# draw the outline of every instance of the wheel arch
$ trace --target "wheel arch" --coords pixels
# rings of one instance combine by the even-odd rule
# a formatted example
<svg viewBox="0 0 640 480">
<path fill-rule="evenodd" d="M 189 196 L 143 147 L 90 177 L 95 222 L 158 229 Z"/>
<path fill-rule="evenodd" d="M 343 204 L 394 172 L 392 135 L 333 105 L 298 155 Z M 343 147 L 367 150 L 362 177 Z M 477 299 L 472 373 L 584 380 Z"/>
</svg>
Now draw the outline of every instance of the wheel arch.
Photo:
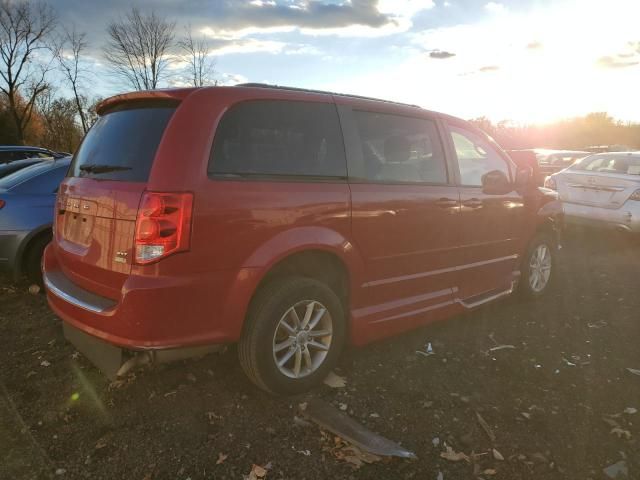
<svg viewBox="0 0 640 480">
<path fill-rule="evenodd" d="M 24 272 L 26 268 L 25 261 L 26 261 L 27 253 L 33 245 L 35 241 L 47 235 L 52 235 L 52 224 L 45 224 L 33 229 L 22 241 L 16 253 L 16 256 L 14 264 L 14 280 L 18 280 Z"/>
<path fill-rule="evenodd" d="M 364 265 L 353 244 L 337 231 L 319 227 L 301 227 L 280 233 L 258 248 L 247 258 L 229 294 L 224 314 L 237 325 L 237 336 L 239 337 L 245 322 L 248 309 L 258 291 L 273 279 L 289 275 L 300 275 L 325 281 L 342 300 L 348 327 L 350 315 L 350 305 L 353 301 L 353 297 L 359 294 L 359 286 L 363 283 Z"/>
</svg>

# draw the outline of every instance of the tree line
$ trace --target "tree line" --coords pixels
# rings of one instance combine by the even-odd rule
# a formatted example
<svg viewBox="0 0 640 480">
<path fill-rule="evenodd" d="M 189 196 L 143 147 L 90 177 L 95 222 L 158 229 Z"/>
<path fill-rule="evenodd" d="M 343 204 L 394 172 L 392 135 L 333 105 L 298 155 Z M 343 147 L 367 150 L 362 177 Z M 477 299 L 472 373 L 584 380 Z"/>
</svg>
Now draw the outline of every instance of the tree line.
<svg viewBox="0 0 640 480">
<path fill-rule="evenodd" d="M 95 107 L 102 99 L 91 95 L 90 88 L 93 74 L 87 66 L 91 58 L 87 34 L 73 25 L 62 25 L 54 8 L 49 3 L 26 0 L 0 0 L 0 144 L 36 144 L 46 146 L 54 150 L 73 151 L 96 119 Z M 176 23 L 152 11 L 145 13 L 134 7 L 122 16 L 111 20 L 106 26 L 106 41 L 98 50 L 114 79 L 126 89 L 139 90 L 150 90 L 158 88 L 161 82 L 172 80 L 182 85 L 201 86 L 217 84 L 214 59 L 211 46 L 205 37 L 194 35 L 190 25 L 186 25 L 182 34 L 178 36 Z M 60 92 L 63 85 L 70 94 L 66 96 Z"/>
<path fill-rule="evenodd" d="M 480 117 L 470 121 L 490 135 L 505 149 L 518 149 L 541 148 L 575 150 L 583 150 L 588 147 L 599 146 L 615 146 L 624 147 L 635 150 L 640 150 L 640 124 L 628 122 L 617 121 L 605 112 L 596 112 L 579 117 L 561 120 L 543 125 L 515 125 L 506 121 L 494 123 L 485 117 Z"/>
</svg>

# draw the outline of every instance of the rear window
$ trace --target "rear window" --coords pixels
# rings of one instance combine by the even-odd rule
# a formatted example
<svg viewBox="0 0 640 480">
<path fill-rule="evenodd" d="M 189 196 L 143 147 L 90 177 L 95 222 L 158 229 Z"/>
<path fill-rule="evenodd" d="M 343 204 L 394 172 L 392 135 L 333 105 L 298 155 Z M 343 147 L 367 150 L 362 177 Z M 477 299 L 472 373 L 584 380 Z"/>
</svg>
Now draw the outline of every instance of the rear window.
<svg viewBox="0 0 640 480">
<path fill-rule="evenodd" d="M 583 159 L 571 167 L 572 170 L 606 173 L 636 175 L 640 175 L 640 157 L 626 155 L 624 156 L 591 156 Z"/>
<path fill-rule="evenodd" d="M 336 109 L 333 104 L 305 102 L 258 100 L 240 103 L 232 107 L 223 117 L 217 130 L 209 164 L 209 175 L 216 177 L 231 177 L 272 176 L 346 178 L 346 163 L 343 140 Z"/>
<path fill-rule="evenodd" d="M 162 106 L 125 109 L 111 112 L 101 117 L 86 135 L 74 158 L 68 176 L 135 182 L 146 182 L 159 144 L 165 129 L 175 109 L 174 106 Z"/>
</svg>

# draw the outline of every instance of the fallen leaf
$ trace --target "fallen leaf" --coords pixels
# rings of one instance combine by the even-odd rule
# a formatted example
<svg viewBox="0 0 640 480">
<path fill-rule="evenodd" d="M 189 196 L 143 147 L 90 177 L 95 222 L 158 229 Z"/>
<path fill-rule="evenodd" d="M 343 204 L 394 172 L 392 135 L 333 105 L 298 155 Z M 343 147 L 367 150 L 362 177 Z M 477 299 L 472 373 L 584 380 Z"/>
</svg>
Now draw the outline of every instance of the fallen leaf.
<svg viewBox="0 0 640 480">
<path fill-rule="evenodd" d="M 218 455 L 218 459 L 216 461 L 216 465 L 219 465 L 225 462 L 225 461 L 228 457 L 228 455 L 220 452 Z"/>
<path fill-rule="evenodd" d="M 640 369 L 627 368 L 627 372 L 628 371 L 633 374 L 636 375 L 640 376 Z"/>
<path fill-rule="evenodd" d="M 620 426 L 619 423 L 614 420 L 609 418 L 603 417 L 602 420 L 610 426 L 616 428 Z"/>
<path fill-rule="evenodd" d="M 485 475 L 491 476 L 496 474 L 498 472 L 494 469 L 485 469 L 482 473 Z"/>
<path fill-rule="evenodd" d="M 254 464 L 249 474 L 246 478 L 248 479 L 246 480 L 255 480 L 262 479 L 266 477 L 267 471 L 264 467 Z"/>
<path fill-rule="evenodd" d="M 450 461 L 457 462 L 463 460 L 469 462 L 469 457 L 462 452 L 455 452 L 451 447 L 447 445 L 446 447 L 446 451 L 440 453 L 440 457 Z"/>
<path fill-rule="evenodd" d="M 350 464 L 356 469 L 360 468 L 365 464 L 369 464 L 377 462 L 381 460 L 381 457 L 361 450 L 354 446 L 350 445 L 334 452 L 334 456 L 339 459 L 343 460 Z"/>
<path fill-rule="evenodd" d="M 39 364 L 44 367 L 48 367 L 52 364 L 49 361 L 45 360 L 44 360 Z"/>
<path fill-rule="evenodd" d="M 346 385 L 346 378 L 339 376 L 333 372 L 330 372 L 324 380 L 324 384 L 325 384 L 332 388 L 344 388 Z"/>
<path fill-rule="evenodd" d="M 34 295 L 39 293 L 41 289 L 40 288 L 38 285 L 34 284 L 31 284 L 28 289 L 29 293 Z"/>
<path fill-rule="evenodd" d="M 107 446 L 107 443 L 105 439 L 102 438 L 98 440 L 95 446 L 95 448 L 96 450 L 104 448 Z"/>
<path fill-rule="evenodd" d="M 637 409 L 632 407 L 628 407 L 624 409 L 624 413 L 627 414 L 632 415 L 637 413 Z"/>
<path fill-rule="evenodd" d="M 499 461 L 504 461 L 504 456 L 498 451 L 495 448 L 491 450 L 494 458 Z"/>
<path fill-rule="evenodd" d="M 488 424 L 478 412 L 476 412 L 478 422 L 488 437 L 492 442 L 495 442 L 496 438 L 494 433 Z"/>
</svg>

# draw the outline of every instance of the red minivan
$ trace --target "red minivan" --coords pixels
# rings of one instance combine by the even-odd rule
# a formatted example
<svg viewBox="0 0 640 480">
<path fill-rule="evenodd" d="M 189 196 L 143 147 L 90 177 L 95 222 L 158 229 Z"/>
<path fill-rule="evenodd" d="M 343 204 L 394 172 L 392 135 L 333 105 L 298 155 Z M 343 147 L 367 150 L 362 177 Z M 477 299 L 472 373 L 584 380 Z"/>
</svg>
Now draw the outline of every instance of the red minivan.
<svg viewBox="0 0 640 480">
<path fill-rule="evenodd" d="M 529 168 L 519 168 L 490 138 L 463 120 L 410 105 L 353 96 L 248 83 L 241 86 L 137 92 L 113 97 L 98 105 L 99 118 L 81 145 L 58 192 L 53 241 L 44 254 L 43 266 L 49 304 L 63 320 L 66 338 L 111 378 L 136 365 L 194 356 L 236 342 L 242 367 L 252 381 L 262 389 L 279 394 L 301 392 L 320 382 L 335 364 L 346 343 L 361 345 L 466 311 L 518 290 L 532 298 L 545 293 L 552 279 L 561 213 L 553 192 L 534 186 Z"/>
</svg>

